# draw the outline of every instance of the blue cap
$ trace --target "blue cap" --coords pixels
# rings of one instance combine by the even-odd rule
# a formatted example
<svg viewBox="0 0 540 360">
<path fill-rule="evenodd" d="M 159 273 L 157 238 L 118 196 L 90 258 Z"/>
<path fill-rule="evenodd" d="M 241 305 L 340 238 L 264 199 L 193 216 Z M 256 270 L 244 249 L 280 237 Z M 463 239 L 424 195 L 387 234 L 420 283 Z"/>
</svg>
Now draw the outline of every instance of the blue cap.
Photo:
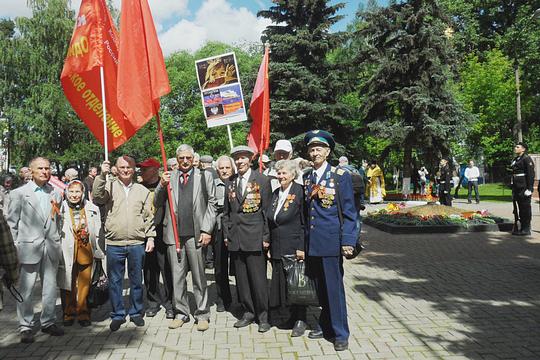
<svg viewBox="0 0 540 360">
<path fill-rule="evenodd" d="M 312 144 L 318 144 L 329 147 L 332 151 L 335 146 L 335 142 L 332 135 L 328 132 L 323 130 L 313 130 L 306 133 L 304 139 L 305 144 L 308 146 Z"/>
</svg>

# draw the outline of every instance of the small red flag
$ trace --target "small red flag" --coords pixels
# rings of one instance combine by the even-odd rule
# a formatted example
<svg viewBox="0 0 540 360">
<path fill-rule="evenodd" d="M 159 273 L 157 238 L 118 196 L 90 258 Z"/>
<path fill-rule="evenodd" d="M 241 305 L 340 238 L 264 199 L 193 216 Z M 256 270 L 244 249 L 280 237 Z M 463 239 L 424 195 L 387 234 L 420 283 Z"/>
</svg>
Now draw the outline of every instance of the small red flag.
<svg viewBox="0 0 540 360">
<path fill-rule="evenodd" d="M 100 74 L 100 67 L 103 67 L 105 82 L 106 104 L 106 122 L 108 134 L 108 150 L 111 151 L 123 144 L 135 133 L 135 129 L 126 120 L 116 101 L 116 86 L 118 55 L 117 44 L 118 35 L 104 0 L 83 0 L 80 8 L 60 79 L 66 97 L 79 117 L 103 146 L 104 144 L 103 121 L 103 107 Z"/>
<path fill-rule="evenodd" d="M 269 80 L 268 72 L 269 60 L 269 48 L 267 45 L 262 62 L 260 66 L 250 105 L 250 113 L 253 121 L 247 138 L 248 140 L 248 146 L 257 151 L 260 155 L 260 161 L 262 165 L 262 153 L 269 147 L 270 141 L 270 103 Z"/>
<path fill-rule="evenodd" d="M 146 0 L 122 0 L 121 17 L 120 24 L 121 28 L 120 37 L 119 68 L 117 84 L 118 88 L 118 100 L 119 106 L 132 124 L 138 129 L 153 117 L 159 110 L 160 103 L 159 98 L 170 92 L 170 86 L 162 52 L 154 25 L 150 9 Z"/>
</svg>

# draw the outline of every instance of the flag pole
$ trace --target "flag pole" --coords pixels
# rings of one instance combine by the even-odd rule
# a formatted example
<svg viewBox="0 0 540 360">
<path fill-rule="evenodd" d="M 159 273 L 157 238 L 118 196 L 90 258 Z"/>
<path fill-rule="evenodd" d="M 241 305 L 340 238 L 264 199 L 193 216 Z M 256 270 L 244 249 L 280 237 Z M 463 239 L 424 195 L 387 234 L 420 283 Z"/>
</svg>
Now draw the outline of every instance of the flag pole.
<svg viewBox="0 0 540 360">
<path fill-rule="evenodd" d="M 233 147 L 234 147 L 233 142 L 232 136 L 231 129 L 229 124 L 227 124 L 227 128 L 229 140 L 231 151 Z"/>
<path fill-rule="evenodd" d="M 107 121 L 106 104 L 105 85 L 104 70 L 103 66 L 100 66 L 101 91 L 102 98 L 103 116 L 103 127 L 104 141 L 105 161 L 108 161 L 108 142 Z"/>
</svg>

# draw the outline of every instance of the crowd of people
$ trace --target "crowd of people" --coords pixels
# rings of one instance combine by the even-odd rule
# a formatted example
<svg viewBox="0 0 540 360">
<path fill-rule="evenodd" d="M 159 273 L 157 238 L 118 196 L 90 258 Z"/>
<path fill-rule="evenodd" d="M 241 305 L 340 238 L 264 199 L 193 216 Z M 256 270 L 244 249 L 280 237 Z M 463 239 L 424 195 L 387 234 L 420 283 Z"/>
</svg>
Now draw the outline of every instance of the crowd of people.
<svg viewBox="0 0 540 360">
<path fill-rule="evenodd" d="M 163 308 L 170 329 L 180 328 L 193 319 L 199 332 L 210 328 L 211 303 L 206 272 L 209 250 L 211 248 L 217 294 L 215 312 L 232 311 L 232 306 L 241 308 L 243 313 L 233 327 L 241 328 L 257 322 L 259 333 L 267 332 L 283 314 L 292 337 L 303 336 L 308 329 L 306 315 L 308 304 L 290 302 L 284 256 L 305 263 L 305 275 L 314 282 L 320 311 L 319 322 L 309 330 L 308 338 L 325 338 L 333 342 L 336 351 L 347 350 L 349 333 L 343 273 L 343 257 L 350 258 L 357 253 L 360 222 L 359 213 L 366 188 L 352 182 L 361 177 L 343 162 L 343 166 L 331 166 L 328 159 L 336 144 L 330 133 L 314 130 L 306 134 L 304 139 L 310 160 L 292 159 L 293 149 L 289 140 L 279 140 L 274 149 L 275 163 L 265 159 L 266 172 L 261 174 L 253 161 L 256 152 L 246 146 L 237 146 L 214 162 L 210 156 L 198 156 L 191 146 L 183 144 L 178 147 L 175 156 L 167 161 L 168 171 L 162 171 L 160 162 L 152 158 L 138 163 L 130 156 L 121 156 L 112 164 L 105 160 L 99 169 L 91 168 L 88 177 L 81 181 L 76 169 L 64 171 L 65 190 L 60 191 L 52 183 L 50 161 L 42 157 L 33 158 L 28 168 L 21 169 L 21 187 L 4 189 L 1 245 L 2 264 L 10 264 L 3 280 L 10 287 L 16 284 L 22 298 L 17 307 L 21 343 L 34 342 L 34 311 L 32 298 L 39 275 L 42 307 L 39 322 L 42 331 L 52 336 L 62 336 L 66 328 L 78 322 L 81 327 L 91 326 L 91 311 L 87 303 L 93 271 L 104 263 L 109 282 L 108 292 L 111 309 L 110 331 L 116 331 L 128 320 L 138 326 L 145 326 L 144 317 L 153 317 Z M 62 327 L 57 323 L 55 306 L 59 288 L 63 312 Z M 124 303 L 123 290 L 126 267 L 129 284 L 129 307 Z M 187 276 L 190 272 L 195 309 L 190 311 Z M 235 292 L 228 281 L 231 274 L 237 279 Z M 271 265 L 271 280 L 267 280 L 267 268 Z"/>
</svg>

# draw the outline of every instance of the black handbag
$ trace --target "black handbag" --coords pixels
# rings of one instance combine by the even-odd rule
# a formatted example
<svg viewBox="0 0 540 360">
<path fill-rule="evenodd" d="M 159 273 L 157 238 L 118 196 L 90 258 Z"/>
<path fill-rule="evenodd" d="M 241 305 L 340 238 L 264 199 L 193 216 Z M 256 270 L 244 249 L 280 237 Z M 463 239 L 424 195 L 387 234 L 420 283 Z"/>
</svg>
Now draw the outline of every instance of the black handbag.
<svg viewBox="0 0 540 360">
<path fill-rule="evenodd" d="M 104 272 L 101 260 L 96 260 L 94 270 L 92 277 L 91 284 L 89 292 L 87 299 L 87 304 L 89 308 L 96 308 L 106 303 L 109 299 L 109 283 L 108 278 L 105 272 Z"/>
<path fill-rule="evenodd" d="M 290 304 L 319 306 L 319 302 L 316 291 L 315 282 L 305 273 L 305 262 L 298 261 L 295 255 L 286 255 L 282 257 L 283 264 L 287 275 L 286 279 L 287 281 L 287 299 Z"/>
</svg>

